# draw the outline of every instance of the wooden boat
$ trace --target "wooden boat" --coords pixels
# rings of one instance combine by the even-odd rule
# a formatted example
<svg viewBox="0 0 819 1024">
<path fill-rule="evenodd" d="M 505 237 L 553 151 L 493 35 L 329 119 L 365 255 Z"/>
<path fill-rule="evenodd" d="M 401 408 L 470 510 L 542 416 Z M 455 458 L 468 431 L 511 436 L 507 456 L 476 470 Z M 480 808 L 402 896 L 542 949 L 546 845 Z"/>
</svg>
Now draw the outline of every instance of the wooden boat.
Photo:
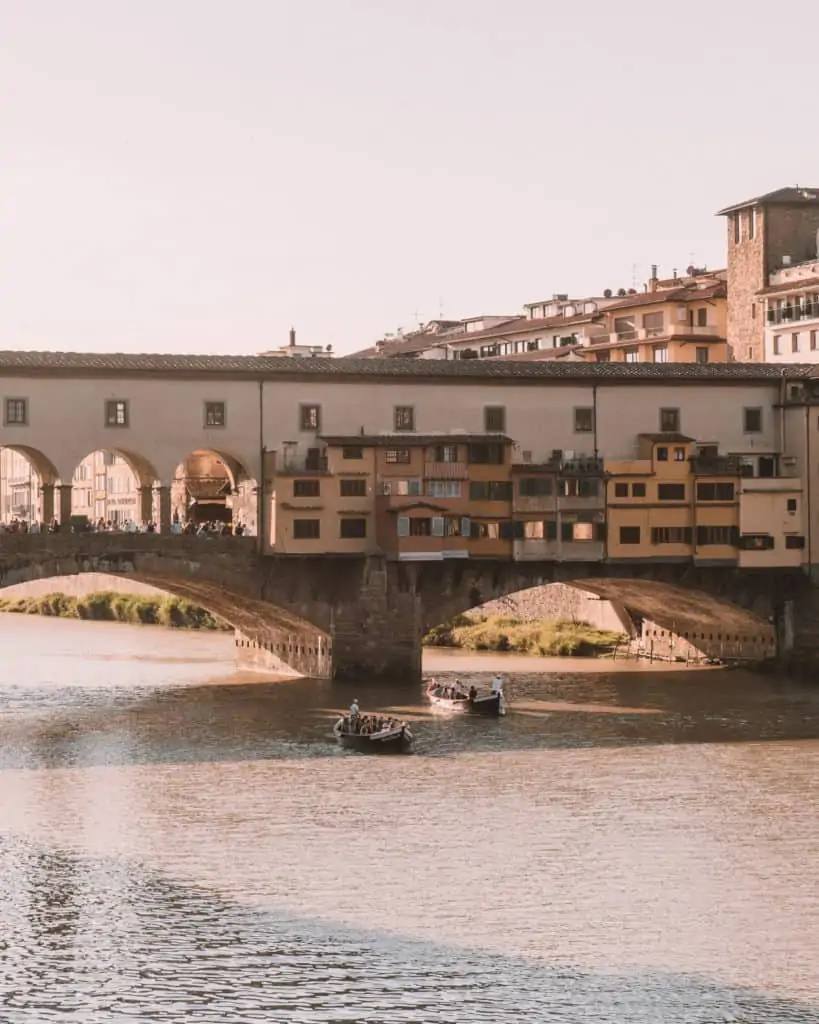
<svg viewBox="0 0 819 1024">
<path fill-rule="evenodd" d="M 396 754 L 409 753 L 413 743 L 413 736 L 406 723 L 392 719 L 378 732 L 354 732 L 350 730 L 350 716 L 342 716 L 335 725 L 333 731 L 340 745 L 344 748 L 363 753 L 386 754 Z"/>
<path fill-rule="evenodd" d="M 428 681 L 426 693 L 428 699 L 434 705 L 450 711 L 493 717 L 505 716 L 506 711 L 505 702 L 502 691 L 496 692 L 483 696 L 473 696 L 456 689 L 454 696 L 444 696 L 447 689 L 451 692 L 454 688 L 441 686 L 433 679 Z"/>
</svg>

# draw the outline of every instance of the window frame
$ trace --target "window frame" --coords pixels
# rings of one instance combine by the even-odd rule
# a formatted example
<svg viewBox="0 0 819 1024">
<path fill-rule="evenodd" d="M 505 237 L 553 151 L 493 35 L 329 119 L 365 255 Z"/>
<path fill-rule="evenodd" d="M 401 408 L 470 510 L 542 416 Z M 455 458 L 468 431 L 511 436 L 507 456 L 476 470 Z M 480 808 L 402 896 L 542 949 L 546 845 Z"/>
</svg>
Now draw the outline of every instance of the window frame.
<svg viewBox="0 0 819 1024">
<path fill-rule="evenodd" d="M 299 403 L 299 431 L 307 433 L 320 433 L 322 426 L 322 408 L 319 403 Z M 314 418 L 316 423 L 314 424 L 309 421 Z"/>
<path fill-rule="evenodd" d="M 573 414 L 573 428 L 575 433 L 594 433 L 595 429 L 595 423 L 594 406 L 574 407 Z M 588 414 L 588 426 L 581 425 L 581 419 Z"/>
<path fill-rule="evenodd" d="M 342 515 L 339 519 L 339 539 L 358 540 L 363 540 L 367 539 L 368 530 L 366 517 L 355 517 Z M 345 533 L 345 525 L 350 523 L 360 524 L 363 528 L 362 532 L 358 533 Z"/>
<path fill-rule="evenodd" d="M 415 432 L 416 428 L 415 405 L 395 405 L 393 408 L 393 428 L 395 432 L 402 433 L 411 433 Z"/>
<path fill-rule="evenodd" d="M 313 477 L 300 478 L 293 478 L 292 485 L 292 496 L 294 499 L 309 498 L 316 498 L 321 496 L 320 479 Z M 307 493 L 298 493 L 305 489 Z"/>
<path fill-rule="evenodd" d="M 760 434 L 764 432 L 763 407 L 743 407 L 743 434 Z M 758 427 L 749 426 L 749 414 L 755 414 L 758 418 Z"/>
<path fill-rule="evenodd" d="M 292 521 L 292 536 L 294 540 L 321 540 L 321 521 L 320 517 L 310 517 L 308 518 L 294 518 Z M 303 524 L 315 524 L 315 534 L 311 530 L 309 533 L 300 535 L 300 526 Z"/>
<path fill-rule="evenodd" d="M 364 450 L 363 446 L 342 446 L 342 461 L 359 461 L 364 459 Z"/>
<path fill-rule="evenodd" d="M 128 399 L 105 399 L 104 414 L 106 427 L 116 429 L 127 429 L 130 425 L 130 405 Z M 117 412 L 119 406 L 122 406 L 123 417 L 120 423 Z M 111 416 L 111 409 L 115 410 L 115 416 Z"/>
<path fill-rule="evenodd" d="M 659 429 L 660 433 L 681 433 L 681 415 L 679 407 L 661 407 L 659 411 Z M 673 424 L 669 426 L 665 421 L 670 414 Z"/>
<path fill-rule="evenodd" d="M 29 403 L 27 397 L 8 396 L 4 398 L 4 403 L 3 407 L 4 417 L 3 422 L 5 426 L 29 426 Z M 9 417 L 10 408 L 19 404 L 22 404 L 23 415 L 22 419 Z"/>
<path fill-rule="evenodd" d="M 657 483 L 657 500 L 664 502 L 686 502 L 686 484 L 672 481 Z M 674 496 L 667 495 L 670 488 L 675 490 Z M 678 492 L 678 489 L 682 491 L 681 496 Z"/>
<path fill-rule="evenodd" d="M 624 546 L 639 545 L 641 542 L 641 527 L 638 525 L 621 525 L 619 528 L 619 544 Z M 627 530 L 634 539 L 626 539 L 625 534 Z M 636 537 L 632 536 L 636 531 Z"/>
<path fill-rule="evenodd" d="M 506 407 L 501 405 L 488 405 L 484 407 L 484 429 L 486 433 L 491 433 L 504 434 L 506 430 Z M 493 425 L 492 420 L 493 416 L 498 416 L 500 425 Z"/>
<path fill-rule="evenodd" d="M 222 429 L 227 427 L 227 402 L 220 400 L 205 400 L 203 404 L 203 425 L 205 429 Z M 211 422 L 211 412 L 216 410 L 221 410 L 221 422 Z"/>
<path fill-rule="evenodd" d="M 367 494 L 367 481 L 365 477 L 341 477 L 339 480 L 339 498 L 366 498 Z M 352 493 L 344 493 L 352 485 L 357 485 Z"/>
</svg>

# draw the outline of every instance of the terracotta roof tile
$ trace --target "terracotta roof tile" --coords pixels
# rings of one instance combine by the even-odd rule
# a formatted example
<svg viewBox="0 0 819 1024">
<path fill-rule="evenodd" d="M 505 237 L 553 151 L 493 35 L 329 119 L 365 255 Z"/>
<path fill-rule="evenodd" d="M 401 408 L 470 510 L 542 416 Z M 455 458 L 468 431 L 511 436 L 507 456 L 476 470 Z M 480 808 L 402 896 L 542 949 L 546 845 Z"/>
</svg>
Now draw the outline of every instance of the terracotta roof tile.
<svg viewBox="0 0 819 1024">
<path fill-rule="evenodd" d="M 267 380 L 331 379 L 482 380 L 526 379 L 585 380 L 758 380 L 807 377 L 819 371 L 815 364 L 788 364 L 738 363 L 712 364 L 680 363 L 646 364 L 568 362 L 564 360 L 522 362 L 506 359 L 436 360 L 413 359 L 293 358 L 250 356 L 185 355 L 112 353 L 106 354 L 30 351 L 0 351 L 0 377 L 42 376 L 141 377 L 204 379 L 214 376 L 228 376 L 238 379 Z"/>
</svg>

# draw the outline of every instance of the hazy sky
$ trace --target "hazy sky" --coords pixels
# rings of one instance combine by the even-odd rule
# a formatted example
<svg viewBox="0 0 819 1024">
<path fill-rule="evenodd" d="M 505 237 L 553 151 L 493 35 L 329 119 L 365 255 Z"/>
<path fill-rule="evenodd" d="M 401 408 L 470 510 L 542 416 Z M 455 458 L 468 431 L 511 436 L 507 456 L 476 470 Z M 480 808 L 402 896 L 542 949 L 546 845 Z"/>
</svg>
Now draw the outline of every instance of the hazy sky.
<svg viewBox="0 0 819 1024">
<path fill-rule="evenodd" d="M 712 215 L 720 207 L 787 184 L 819 185 L 816 56 L 819 3 L 794 0 L 780 7 L 755 0 L 688 0 L 684 3 L 524 0 L 0 0 L 0 348 L 252 353 L 284 343 L 292 323 L 300 339 L 349 351 L 419 319 L 517 312 L 523 303 L 566 291 L 581 295 L 642 281 L 654 261 L 666 272 L 694 263 L 724 264 L 723 223 Z"/>
</svg>

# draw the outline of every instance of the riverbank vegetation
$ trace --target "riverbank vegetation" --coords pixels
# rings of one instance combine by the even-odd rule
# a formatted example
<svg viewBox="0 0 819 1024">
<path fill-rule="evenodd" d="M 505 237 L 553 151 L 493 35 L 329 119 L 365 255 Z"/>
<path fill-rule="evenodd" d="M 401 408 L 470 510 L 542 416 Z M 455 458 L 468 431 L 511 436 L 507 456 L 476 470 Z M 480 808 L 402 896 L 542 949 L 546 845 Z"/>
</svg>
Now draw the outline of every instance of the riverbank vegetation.
<svg viewBox="0 0 819 1024">
<path fill-rule="evenodd" d="M 0 599 L 0 612 L 19 613 L 88 620 L 115 621 L 133 624 L 157 625 L 173 628 L 219 630 L 232 629 L 225 622 L 204 609 L 186 600 L 171 596 L 148 596 L 124 594 L 100 590 L 78 598 L 57 592 L 43 596 Z"/>
<path fill-rule="evenodd" d="M 424 638 L 424 646 L 451 647 L 469 650 L 506 651 L 539 656 L 568 656 L 591 657 L 607 654 L 625 638 L 621 633 L 601 630 L 584 623 L 540 621 L 528 622 L 506 616 L 494 615 L 480 620 L 461 615 L 450 622 L 434 628 Z"/>
</svg>

